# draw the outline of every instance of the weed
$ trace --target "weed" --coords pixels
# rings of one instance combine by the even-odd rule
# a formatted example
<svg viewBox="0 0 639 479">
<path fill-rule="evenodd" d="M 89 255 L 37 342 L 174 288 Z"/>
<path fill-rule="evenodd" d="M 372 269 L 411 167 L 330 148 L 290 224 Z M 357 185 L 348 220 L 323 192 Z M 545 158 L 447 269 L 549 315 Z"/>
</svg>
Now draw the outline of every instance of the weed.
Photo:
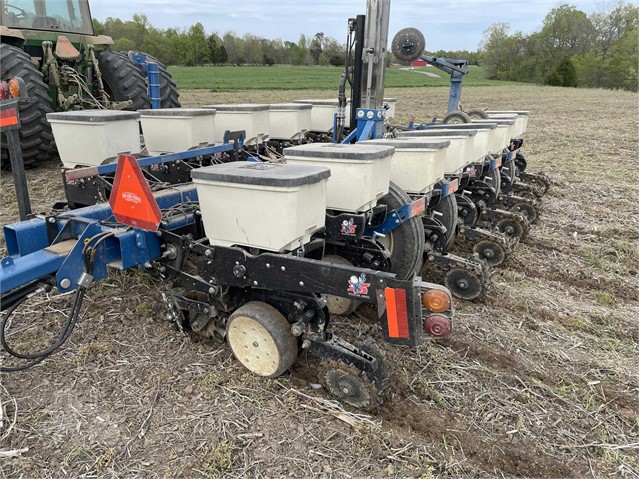
<svg viewBox="0 0 639 479">
<path fill-rule="evenodd" d="M 207 461 L 205 467 L 205 472 L 211 477 L 217 476 L 219 472 L 230 469 L 233 463 L 233 452 L 235 448 L 233 445 L 225 441 L 221 441 L 216 446 L 207 457 Z"/>
<path fill-rule="evenodd" d="M 595 292 L 595 300 L 598 306 L 610 307 L 615 304 L 615 297 L 610 293 L 605 291 Z"/>
</svg>

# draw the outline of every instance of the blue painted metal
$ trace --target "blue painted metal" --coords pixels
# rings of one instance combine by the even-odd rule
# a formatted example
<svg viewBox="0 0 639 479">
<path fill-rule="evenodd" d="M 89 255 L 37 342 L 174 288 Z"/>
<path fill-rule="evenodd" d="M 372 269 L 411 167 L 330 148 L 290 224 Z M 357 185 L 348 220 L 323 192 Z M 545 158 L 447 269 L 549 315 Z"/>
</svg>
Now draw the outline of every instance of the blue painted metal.
<svg viewBox="0 0 639 479">
<path fill-rule="evenodd" d="M 450 87 L 448 105 L 448 113 L 459 110 L 459 104 L 461 97 L 462 84 L 463 78 L 463 74 L 453 71 L 451 74 L 450 83 Z"/>
<path fill-rule="evenodd" d="M 384 132 L 384 119 L 385 119 L 383 110 L 371 109 L 360 109 L 362 108 L 356 110 L 357 126 L 351 132 L 342 142 L 344 144 L 349 144 L 355 141 L 364 141 L 370 139 L 378 139 L 383 138 Z M 334 133 L 334 142 L 336 141 L 336 137 Z M 336 118 L 334 122 L 336 124 Z"/>
<path fill-rule="evenodd" d="M 149 262 L 160 257 L 161 253 L 159 238 L 154 233 L 124 226 L 113 222 L 113 215 L 109 203 L 103 203 L 96 205 L 61 213 L 51 217 L 55 222 L 55 227 L 58 234 L 52 242 L 48 240 L 46 219 L 36 219 L 5 226 L 5 234 L 9 233 L 11 248 L 10 257 L 3 258 L 0 264 L 0 294 L 4 294 L 15 288 L 55 274 L 59 292 L 71 291 L 77 287 L 77 283 L 84 269 L 83 249 L 87 240 L 101 233 L 113 233 L 98 246 L 93 275 L 96 280 L 106 277 L 108 267 L 126 269 Z M 193 185 L 182 185 L 158 192 L 154 196 L 161 210 L 167 210 L 174 206 L 198 201 L 197 190 Z M 192 214 L 178 215 L 163 223 L 164 228 L 171 230 L 193 221 Z M 46 248 L 68 239 L 77 241 L 68 254 L 55 252 Z M 64 288 L 61 284 L 63 279 L 69 280 L 69 284 Z"/>
<path fill-rule="evenodd" d="M 143 157 L 137 160 L 140 167 L 144 167 L 181 160 L 191 159 L 200 156 L 213 155 L 217 153 L 232 151 L 234 148 L 234 143 L 229 143 L 201 148 L 151 157 Z M 100 175 L 114 174 L 117 168 L 117 162 L 99 166 L 70 170 L 64 172 L 68 179 L 77 179 Z M 238 149 L 243 146 L 244 136 L 238 143 Z"/>
<path fill-rule="evenodd" d="M 412 204 L 409 203 L 404 205 L 397 209 L 388 212 L 384 221 L 381 225 L 374 228 L 369 228 L 364 234 L 364 236 L 372 237 L 376 234 L 386 234 L 400 226 L 412 217 Z"/>
<path fill-rule="evenodd" d="M 131 60 L 137 64 L 141 65 L 144 69 L 147 77 L 148 90 L 148 94 L 153 109 L 157 109 L 161 108 L 160 79 L 158 63 L 149 60 L 145 54 L 138 52 L 136 52 L 130 56 Z"/>
</svg>

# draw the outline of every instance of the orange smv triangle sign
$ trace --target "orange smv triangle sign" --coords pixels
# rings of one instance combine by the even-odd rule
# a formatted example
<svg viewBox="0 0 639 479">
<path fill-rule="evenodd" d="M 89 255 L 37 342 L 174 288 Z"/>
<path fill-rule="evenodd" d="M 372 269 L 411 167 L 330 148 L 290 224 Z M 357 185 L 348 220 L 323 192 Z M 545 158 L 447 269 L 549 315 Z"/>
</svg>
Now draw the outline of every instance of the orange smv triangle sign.
<svg viewBox="0 0 639 479">
<path fill-rule="evenodd" d="M 162 214 L 135 158 L 129 155 L 119 155 L 114 185 L 110 197 L 109 202 L 115 218 L 119 223 L 150 231 L 157 231 L 161 220 Z"/>
</svg>

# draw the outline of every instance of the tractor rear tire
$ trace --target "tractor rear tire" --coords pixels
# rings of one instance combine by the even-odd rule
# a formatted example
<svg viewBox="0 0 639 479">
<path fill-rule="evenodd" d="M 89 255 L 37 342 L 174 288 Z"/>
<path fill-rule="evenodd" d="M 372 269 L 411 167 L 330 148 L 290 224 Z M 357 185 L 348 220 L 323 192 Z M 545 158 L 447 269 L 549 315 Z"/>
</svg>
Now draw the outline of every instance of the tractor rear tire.
<svg viewBox="0 0 639 479">
<path fill-rule="evenodd" d="M 465 112 L 461 111 L 456 111 L 449 113 L 443 118 L 442 123 L 445 124 L 456 124 L 471 123 L 471 118 Z"/>
<path fill-rule="evenodd" d="M 33 103 L 22 103 L 19 107 L 21 125 L 20 132 L 20 140 L 24 165 L 28 168 L 34 167 L 36 163 L 48 160 L 50 152 L 54 149 L 51 127 L 46 118 L 46 114 L 52 112 L 48 86 L 44 81 L 42 74 L 29 55 L 21 49 L 7 44 L 0 44 L 0 78 L 6 80 L 15 76 L 22 78 L 26 84 L 29 97 L 38 100 Z M 7 147 L 1 147 L 1 162 L 2 168 L 10 168 L 10 160 Z M 4 137 L 1 144 L 6 145 Z"/>
<path fill-rule="evenodd" d="M 124 54 L 107 50 L 96 52 L 96 55 L 104 84 L 105 89 L 111 101 L 121 101 L 132 100 L 133 103 L 126 110 L 134 111 L 151 108 L 151 102 L 148 95 L 147 83 L 145 75 L 141 72 L 139 67 Z"/>
<path fill-rule="evenodd" d="M 387 247 L 391 256 L 391 272 L 396 274 L 399 279 L 404 280 L 412 278 L 414 274 L 419 274 L 423 265 L 423 259 L 425 239 L 425 234 L 422 219 L 418 216 L 414 216 L 395 229 L 387 233 L 385 238 L 378 240 Z M 389 193 L 380 199 L 378 203 L 386 205 L 389 212 L 411 202 L 411 198 L 395 183 L 390 182 Z"/>
<path fill-rule="evenodd" d="M 179 100 L 179 93 L 170 73 L 168 71 L 167 67 L 156 58 L 148 54 L 141 52 L 129 51 L 128 56 L 129 58 L 138 53 L 140 53 L 146 56 L 148 60 L 157 63 L 159 72 L 161 108 L 180 108 L 181 104 Z M 143 74 L 145 74 L 144 69 L 141 65 L 137 66 L 143 69 Z"/>
</svg>

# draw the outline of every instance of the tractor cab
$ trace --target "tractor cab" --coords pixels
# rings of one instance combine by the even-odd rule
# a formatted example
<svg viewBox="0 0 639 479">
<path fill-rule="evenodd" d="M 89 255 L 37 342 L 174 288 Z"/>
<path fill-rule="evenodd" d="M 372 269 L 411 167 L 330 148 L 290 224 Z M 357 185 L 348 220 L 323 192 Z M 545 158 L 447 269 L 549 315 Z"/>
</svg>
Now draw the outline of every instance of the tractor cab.
<svg viewBox="0 0 639 479">
<path fill-rule="evenodd" d="M 6 27 L 24 30 L 40 30 L 93 35 L 93 27 L 88 2 L 79 0 L 0 0 L 0 6 L 1 24 Z"/>
</svg>

